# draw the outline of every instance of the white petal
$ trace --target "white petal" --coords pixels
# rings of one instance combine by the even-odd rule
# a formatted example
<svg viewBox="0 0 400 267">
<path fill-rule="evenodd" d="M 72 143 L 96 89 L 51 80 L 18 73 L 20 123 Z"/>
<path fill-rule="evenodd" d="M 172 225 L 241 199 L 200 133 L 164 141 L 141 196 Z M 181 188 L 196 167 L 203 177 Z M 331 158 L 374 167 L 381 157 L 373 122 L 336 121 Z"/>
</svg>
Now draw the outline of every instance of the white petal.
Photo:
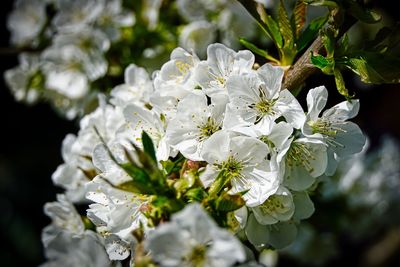
<svg viewBox="0 0 400 267">
<path fill-rule="evenodd" d="M 272 99 L 281 88 L 282 81 L 284 73 L 283 69 L 281 67 L 275 66 L 271 66 L 273 65 L 267 63 L 260 67 L 257 71 L 257 72 L 262 78 L 267 88 L 268 96 L 269 99 Z"/>
<path fill-rule="evenodd" d="M 268 227 L 263 225 L 259 224 L 253 214 L 251 214 L 248 219 L 248 221 L 247 225 L 245 229 L 246 235 L 251 243 L 255 246 L 259 248 L 264 246 L 268 244 L 270 240 L 270 232 Z"/>
<path fill-rule="evenodd" d="M 296 239 L 297 235 L 297 228 L 293 223 L 289 222 L 283 222 L 270 226 L 270 238 L 269 242 L 273 247 L 277 249 L 281 249 L 289 245 Z"/>
<path fill-rule="evenodd" d="M 339 122 L 344 121 L 350 119 L 354 117 L 358 114 L 359 108 L 360 107 L 359 100 L 353 100 L 349 101 L 344 101 L 338 104 L 327 110 L 323 113 L 322 118 L 326 118 L 329 120 Z"/>
<path fill-rule="evenodd" d="M 293 199 L 295 206 L 295 212 L 293 216 L 294 220 L 301 220 L 309 218 L 314 212 L 315 210 L 314 205 L 310 198 L 306 192 L 295 192 L 293 195 Z"/>
<path fill-rule="evenodd" d="M 327 101 L 328 93 L 327 89 L 323 86 L 322 86 L 311 89 L 308 93 L 307 96 L 308 115 L 307 115 L 311 121 L 315 121 L 318 117 L 320 113 L 325 106 Z"/>
<path fill-rule="evenodd" d="M 278 100 L 275 105 L 278 110 L 279 108 L 279 110 L 285 118 L 287 122 L 292 124 L 294 128 L 300 129 L 303 125 L 305 121 L 306 118 L 303 110 L 301 106 L 295 97 L 286 89 L 285 89 L 280 92 L 280 94 Z"/>
</svg>

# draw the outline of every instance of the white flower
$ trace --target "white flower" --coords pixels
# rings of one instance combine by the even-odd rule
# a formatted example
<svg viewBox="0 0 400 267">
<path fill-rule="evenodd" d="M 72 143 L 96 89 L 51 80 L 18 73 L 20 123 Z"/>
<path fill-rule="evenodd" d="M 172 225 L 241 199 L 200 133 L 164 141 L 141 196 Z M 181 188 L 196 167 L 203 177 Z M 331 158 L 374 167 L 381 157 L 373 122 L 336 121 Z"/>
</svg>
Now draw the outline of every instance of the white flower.
<svg viewBox="0 0 400 267">
<path fill-rule="evenodd" d="M 11 43 L 20 46 L 30 45 L 35 46 L 37 43 L 37 38 L 41 31 L 46 21 L 46 5 L 44 1 L 38 0 L 19 0 L 15 2 L 14 9 L 9 16 L 7 22 L 7 26 L 11 33 Z"/>
<path fill-rule="evenodd" d="M 56 267 L 60 266 L 71 267 L 82 266 L 105 267 L 119 267 L 122 265 L 118 262 L 114 262 L 110 261 L 104 247 L 102 239 L 95 233 L 91 231 L 86 231 L 82 237 L 75 237 L 65 232 L 60 233 L 58 236 L 51 241 L 46 249 L 45 254 L 48 261 L 40 266 L 43 267 Z"/>
<path fill-rule="evenodd" d="M 83 235 L 85 229 L 81 217 L 76 210 L 72 203 L 67 199 L 65 195 L 57 194 L 57 202 L 46 203 L 44 207 L 44 213 L 52 219 L 52 224 L 44 228 L 42 235 L 42 240 L 45 247 L 47 247 L 50 242 L 62 231 L 67 232 L 75 237 L 79 237 Z"/>
<path fill-rule="evenodd" d="M 215 41 L 216 35 L 216 30 L 214 25 L 206 21 L 200 20 L 202 21 L 195 21 L 188 24 L 184 26 L 179 36 L 179 45 L 186 49 L 195 51 L 200 57 L 204 57 L 206 54 L 207 48 L 209 44 Z"/>
<path fill-rule="evenodd" d="M 112 41 L 116 41 L 121 38 L 121 33 L 120 28 L 133 26 L 135 23 L 135 17 L 133 13 L 123 9 L 121 0 L 108 0 L 104 2 L 104 7 L 102 11 L 96 19 L 95 26 L 101 29 L 108 37 Z"/>
<path fill-rule="evenodd" d="M 193 78 L 193 73 L 195 68 L 199 62 L 199 60 L 196 54 L 190 53 L 182 48 L 178 47 L 173 50 L 170 57 L 170 60 L 164 64 L 154 78 L 154 82 L 156 90 L 160 92 L 160 95 L 165 96 L 174 96 L 178 98 L 184 97 L 187 93 L 193 90 L 196 84 L 195 80 Z"/>
<path fill-rule="evenodd" d="M 159 14 L 162 3 L 162 0 L 147 0 L 142 3 L 143 6 L 141 11 L 142 13 L 143 18 L 146 20 L 148 29 L 153 30 L 155 29 L 159 20 Z"/>
<path fill-rule="evenodd" d="M 112 100 L 111 98 L 110 102 L 117 106 L 124 107 L 130 103 L 145 103 L 149 102 L 150 97 L 154 90 L 152 81 L 149 75 L 145 69 L 138 66 L 134 64 L 130 64 L 125 70 L 124 75 L 124 79 L 125 83 L 121 85 L 116 86 L 111 92 Z"/>
<path fill-rule="evenodd" d="M 229 120 L 237 120 L 244 126 L 248 126 L 255 125 L 259 128 L 270 128 L 270 124 L 278 118 L 282 116 L 296 128 L 300 128 L 303 124 L 305 119 L 304 112 L 295 97 L 286 89 L 281 91 L 281 84 L 283 76 L 283 70 L 279 67 L 275 67 L 269 64 L 265 64 L 257 70 L 240 75 L 232 75 L 227 81 L 227 88 L 230 101 L 225 119 L 229 124 Z M 236 116 L 240 117 L 237 119 L 233 118 Z"/>
<path fill-rule="evenodd" d="M 100 97 L 100 106 L 93 112 L 82 118 L 80 122 L 80 130 L 77 137 L 71 134 L 66 136 L 63 142 L 62 151 L 62 155 L 65 163 L 59 166 L 52 177 L 54 183 L 61 186 L 67 190 L 66 194 L 71 201 L 78 202 L 84 200 L 84 186 L 89 180 L 98 174 L 92 162 L 93 154 L 93 150 L 101 141 L 100 136 L 110 146 L 116 137 L 116 132 L 125 122 L 121 109 L 108 105 Z M 96 132 L 95 128 L 97 129 L 98 133 Z"/>
<path fill-rule="evenodd" d="M 35 54 L 22 53 L 18 55 L 19 65 L 12 69 L 5 71 L 4 76 L 5 80 L 7 84 L 14 96 L 17 101 L 25 101 L 28 103 L 33 103 L 38 99 L 39 95 L 39 91 L 42 87 L 44 82 L 43 80 L 43 76 L 40 72 L 40 63 L 39 56 Z"/>
<path fill-rule="evenodd" d="M 280 187 L 274 195 L 268 197 L 266 201 L 260 205 L 252 208 L 255 217 L 260 224 L 267 225 L 274 224 L 280 221 L 287 221 L 293 216 L 295 208 L 294 206 L 292 194 L 291 195 L 290 191 L 283 187 Z"/>
<path fill-rule="evenodd" d="M 209 187 L 217 177 L 220 172 L 225 172 L 225 175 L 229 175 L 232 187 L 231 192 L 234 193 L 246 192 L 243 196 L 247 206 L 252 207 L 262 204 L 269 196 L 274 194 L 278 189 L 282 177 L 277 164 L 274 159 L 268 160 L 269 148 L 261 141 L 255 138 L 239 136 L 233 137 L 224 131 L 219 131 L 210 137 L 204 144 L 202 152 L 202 156 L 209 164 L 200 177 L 205 187 Z"/>
<path fill-rule="evenodd" d="M 54 24 L 59 31 L 78 31 L 87 25 L 94 22 L 98 17 L 104 9 L 105 1 L 103 0 L 57 0 L 56 3 L 58 11 L 53 20 Z"/>
<path fill-rule="evenodd" d="M 170 57 L 170 60 L 163 65 L 160 71 L 155 73 L 154 78 L 154 87 L 156 91 L 150 98 L 150 103 L 158 113 L 169 119 L 173 118 L 175 115 L 178 102 L 190 93 L 194 91 L 197 84 L 194 78 L 193 73 L 199 61 L 197 55 L 188 52 L 180 47 L 173 50 Z"/>
<path fill-rule="evenodd" d="M 99 228 L 100 233 L 104 234 L 111 233 L 128 242 L 133 240 L 132 231 L 138 228 L 141 222 L 145 224 L 146 220 L 140 209 L 144 203 L 139 197 L 132 193 L 116 189 L 99 177 L 95 177 L 92 181 L 86 184 L 86 198 L 94 202 L 93 204 L 90 204 L 87 213 L 88 218 Z"/>
<path fill-rule="evenodd" d="M 131 104 L 124 108 L 123 112 L 127 123 L 121 128 L 119 132 L 120 136 L 125 138 L 135 143 L 138 147 L 142 147 L 141 138 L 142 132 L 145 131 L 151 138 L 154 143 L 156 151 L 156 155 L 158 160 L 166 160 L 173 152 L 170 147 L 166 140 L 165 135 L 165 128 L 164 123 L 161 118 L 155 111 L 146 109 L 147 108 Z"/>
<path fill-rule="evenodd" d="M 185 19 L 188 21 L 193 21 L 204 20 L 207 18 L 207 14 L 211 11 L 215 11 L 218 7 L 218 5 L 223 1 L 219 0 L 177 0 L 176 2 L 179 14 Z"/>
<path fill-rule="evenodd" d="M 42 57 L 45 63 L 43 69 L 46 76 L 46 86 L 47 88 L 67 97 L 71 99 L 78 99 L 83 97 L 89 92 L 89 82 L 84 70 L 82 58 L 83 59 L 87 58 L 87 55 L 83 53 L 78 47 L 68 45 L 61 48 L 51 47 L 43 52 Z"/>
<path fill-rule="evenodd" d="M 328 175 L 332 175 L 336 169 L 337 163 L 341 158 L 360 152 L 364 146 L 366 138 L 365 137 L 358 126 L 354 123 L 346 121 L 357 115 L 359 108 L 359 100 L 344 101 L 325 111 L 320 118 L 319 115 L 326 104 L 328 92 L 324 86 L 320 86 L 309 91 L 307 95 L 307 101 L 308 109 L 307 120 L 303 127 L 303 134 L 310 137 L 319 138 L 325 142 L 328 146 L 328 166 L 325 173 Z"/>
<path fill-rule="evenodd" d="M 265 248 L 268 244 L 272 246 L 276 249 L 280 249 L 285 247 L 289 245 L 296 239 L 297 233 L 297 229 L 296 225 L 292 222 L 281 222 L 271 225 L 263 225 L 259 223 L 255 217 L 255 215 L 251 213 L 247 220 L 247 224 L 245 230 L 246 235 L 251 243 L 256 247 L 260 249 Z"/>
<path fill-rule="evenodd" d="M 178 109 L 176 117 L 169 122 L 166 132 L 167 141 L 170 145 L 178 150 L 187 158 L 191 160 L 198 161 L 204 160 L 201 156 L 201 152 L 204 141 L 208 139 L 213 134 L 221 129 L 224 110 L 225 110 L 225 102 L 223 98 L 219 101 L 214 101 L 209 105 L 207 105 L 207 97 L 200 91 L 197 93 L 186 96 L 178 105 Z"/>
<path fill-rule="evenodd" d="M 121 239 L 117 236 L 113 234 L 106 233 L 104 237 L 104 240 L 105 244 L 104 245 L 110 260 L 114 260 L 119 261 L 126 259 L 130 254 L 131 245 L 136 242 L 133 240 L 130 245 L 130 242 L 125 241 Z"/>
<path fill-rule="evenodd" d="M 80 154 L 81 148 L 80 144 L 77 140 L 76 136 L 72 134 L 68 134 L 64 139 L 62 145 L 62 156 L 65 163 L 59 166 L 53 174 L 52 179 L 54 184 L 63 187 L 66 191 L 65 193 L 69 199 L 73 202 L 79 202 L 83 200 L 85 195 L 84 186 L 86 183 L 90 181 L 84 172 L 84 170 L 90 172 L 90 170 L 94 169 L 92 164 L 90 158 L 86 158 L 84 154 Z"/>
<path fill-rule="evenodd" d="M 291 144 L 289 149 L 286 154 L 285 159 L 285 174 L 284 185 L 291 189 L 298 191 L 304 190 L 310 187 L 314 182 L 316 177 L 321 176 L 325 171 L 327 167 L 327 157 L 326 146 L 321 140 L 303 137 L 303 138 L 295 139 Z"/>
<path fill-rule="evenodd" d="M 239 241 L 224 229 L 219 228 L 216 224 L 206 213 L 199 204 L 194 203 L 189 205 L 182 211 L 173 215 L 171 222 L 165 223 L 158 226 L 154 231 L 150 232 L 145 244 L 145 248 L 150 251 L 152 257 L 161 267 L 196 266 L 210 267 L 217 266 L 226 267 L 231 266 L 237 262 L 241 262 L 245 260 L 245 253 Z"/>
<path fill-rule="evenodd" d="M 226 85 L 227 78 L 233 75 L 240 75 L 250 71 L 254 63 L 254 56 L 249 50 L 243 50 L 236 52 L 219 43 L 209 45 L 207 49 L 207 61 L 200 62 L 195 72 L 195 79 L 205 91 L 207 95 L 211 97 L 216 94 L 227 94 Z"/>
<path fill-rule="evenodd" d="M 93 153 L 92 159 L 94 166 L 100 170 L 99 176 L 108 181 L 114 185 L 119 185 L 132 179 L 117 163 L 122 163 L 127 162 L 122 145 L 117 142 L 110 145 L 107 150 L 104 144 L 100 144 L 95 147 Z M 111 158 L 110 151 L 112 155 L 117 162 L 116 162 Z"/>
<path fill-rule="evenodd" d="M 46 50 L 45 59 L 58 65 L 65 64 L 67 69 L 71 69 L 75 68 L 84 73 L 89 81 L 93 81 L 105 75 L 108 67 L 108 63 L 104 55 L 104 53 L 110 48 L 110 41 L 104 33 L 90 27 L 83 27 L 80 31 L 69 33 L 60 33 L 55 36 L 52 46 Z"/>
</svg>

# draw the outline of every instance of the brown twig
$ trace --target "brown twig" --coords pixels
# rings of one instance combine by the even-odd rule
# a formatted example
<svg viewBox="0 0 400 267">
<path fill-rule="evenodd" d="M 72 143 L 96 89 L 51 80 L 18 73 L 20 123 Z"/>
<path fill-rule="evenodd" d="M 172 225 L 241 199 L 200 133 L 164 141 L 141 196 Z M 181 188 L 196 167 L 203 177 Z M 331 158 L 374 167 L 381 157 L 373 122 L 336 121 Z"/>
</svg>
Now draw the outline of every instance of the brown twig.
<svg viewBox="0 0 400 267">
<path fill-rule="evenodd" d="M 311 54 L 320 53 L 324 46 L 322 40 L 321 36 L 319 35 L 305 52 L 287 72 L 284 79 L 282 88 L 293 90 L 300 86 L 308 77 L 314 73 L 318 69 L 310 62 Z"/>
</svg>

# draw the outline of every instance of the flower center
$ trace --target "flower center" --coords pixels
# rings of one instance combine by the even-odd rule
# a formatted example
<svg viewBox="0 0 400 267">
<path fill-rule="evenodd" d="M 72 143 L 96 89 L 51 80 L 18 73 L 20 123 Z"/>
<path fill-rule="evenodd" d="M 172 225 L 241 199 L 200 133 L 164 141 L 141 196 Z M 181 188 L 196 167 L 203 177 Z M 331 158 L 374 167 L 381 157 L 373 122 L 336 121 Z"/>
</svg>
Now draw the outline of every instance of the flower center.
<svg viewBox="0 0 400 267">
<path fill-rule="evenodd" d="M 345 130 L 338 127 L 333 126 L 331 122 L 320 118 L 315 121 L 311 121 L 307 123 L 311 128 L 313 133 L 319 133 L 325 136 L 326 140 L 327 143 L 332 146 L 337 147 L 345 147 L 334 139 L 339 132 L 345 133 L 346 131 Z"/>
<path fill-rule="evenodd" d="M 209 137 L 214 133 L 221 129 L 220 124 L 216 122 L 213 118 L 209 117 L 205 123 L 197 127 L 200 129 L 199 141 L 203 141 Z"/>
<path fill-rule="evenodd" d="M 240 161 L 236 160 L 233 156 L 229 156 L 228 159 L 220 164 L 217 164 L 217 166 L 221 171 L 225 171 L 227 173 L 232 177 L 240 177 L 243 169 L 243 165 Z"/>
<path fill-rule="evenodd" d="M 289 209 L 290 208 L 286 207 L 285 206 L 281 201 L 280 197 L 273 195 L 272 195 L 262 204 L 259 207 L 262 212 L 262 213 L 266 214 L 279 213 L 284 213 L 288 211 Z"/>
<path fill-rule="evenodd" d="M 205 261 L 206 255 L 206 246 L 201 244 L 196 244 L 192 249 L 189 255 L 188 254 L 186 260 L 191 263 L 192 266 L 203 266 Z"/>
<path fill-rule="evenodd" d="M 293 142 L 288 152 L 286 159 L 287 164 L 291 167 L 296 165 L 297 166 L 303 166 L 308 172 L 312 172 L 314 169 L 311 164 L 311 160 L 315 160 L 314 154 L 310 152 L 310 150 L 305 144 Z"/>
</svg>

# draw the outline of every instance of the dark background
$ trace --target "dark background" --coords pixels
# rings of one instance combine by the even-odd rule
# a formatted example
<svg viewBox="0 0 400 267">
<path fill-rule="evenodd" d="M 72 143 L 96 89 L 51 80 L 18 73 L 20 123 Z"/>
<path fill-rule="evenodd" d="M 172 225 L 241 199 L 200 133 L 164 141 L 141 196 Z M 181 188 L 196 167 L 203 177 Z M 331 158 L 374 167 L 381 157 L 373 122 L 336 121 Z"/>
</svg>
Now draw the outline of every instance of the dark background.
<svg viewBox="0 0 400 267">
<path fill-rule="evenodd" d="M 77 133 L 77 122 L 67 121 L 56 114 L 47 103 L 42 103 L 31 107 L 16 102 L 4 84 L 4 80 L 0 77 L 0 136 L 0 243 L 2 247 L 0 251 L 0 266 L 36 266 L 44 261 L 43 251 L 40 239 L 41 230 L 51 221 L 43 214 L 43 206 L 45 202 L 54 201 L 56 193 L 62 191 L 54 186 L 51 181 L 51 175 L 62 161 L 60 153 L 61 143 L 67 133 Z M 398 138 L 400 137 L 400 85 L 383 85 L 366 88 L 361 88 L 351 74 L 346 74 L 345 78 L 349 89 L 355 91 L 361 103 L 360 115 L 355 120 L 371 139 L 372 147 L 378 144 L 381 136 L 385 134 L 390 134 Z M 14 1 L 8 0 L 1 2 L 0 28 L 0 48 L 8 47 L 9 34 L 6 28 L 6 18 L 12 7 Z M 16 54 L 5 53 L 3 48 L 0 54 L 1 69 L 0 73 L 17 65 L 17 59 Z M 333 91 L 334 87 L 333 78 L 317 75 L 306 87 L 310 88 L 323 84 Z M 375 1 L 393 19 L 398 20 L 397 14 L 396 1 Z M 358 249 L 343 247 L 347 252 L 343 253 L 343 258 L 335 264 L 352 266 L 354 261 L 349 260 Z M 329 106 L 344 100 L 336 93 L 330 93 Z M 393 260 L 389 266 L 400 266 Z M 305 92 L 299 96 L 305 98 Z"/>
</svg>

